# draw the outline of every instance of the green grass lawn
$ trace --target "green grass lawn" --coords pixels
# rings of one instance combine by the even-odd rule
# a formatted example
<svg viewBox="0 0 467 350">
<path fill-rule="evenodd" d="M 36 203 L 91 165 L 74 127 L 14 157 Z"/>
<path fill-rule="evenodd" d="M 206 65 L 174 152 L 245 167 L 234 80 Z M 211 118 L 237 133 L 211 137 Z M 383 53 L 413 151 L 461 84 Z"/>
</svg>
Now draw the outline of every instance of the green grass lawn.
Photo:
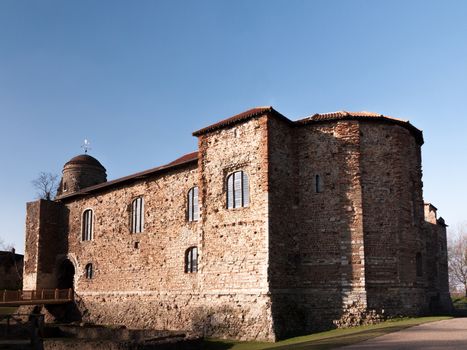
<svg viewBox="0 0 467 350">
<path fill-rule="evenodd" d="M 288 339 L 274 343 L 258 342 L 244 342 L 214 339 L 209 339 L 204 342 L 202 349 L 209 350 L 222 350 L 226 349 L 233 350 L 253 350 L 272 349 L 276 350 L 303 349 L 324 350 L 342 346 L 354 344 L 369 339 L 424 323 L 448 319 L 452 317 L 444 316 L 434 317 L 408 318 L 386 321 L 376 325 L 363 326 L 345 329 L 339 329 L 298 337 Z"/>
</svg>

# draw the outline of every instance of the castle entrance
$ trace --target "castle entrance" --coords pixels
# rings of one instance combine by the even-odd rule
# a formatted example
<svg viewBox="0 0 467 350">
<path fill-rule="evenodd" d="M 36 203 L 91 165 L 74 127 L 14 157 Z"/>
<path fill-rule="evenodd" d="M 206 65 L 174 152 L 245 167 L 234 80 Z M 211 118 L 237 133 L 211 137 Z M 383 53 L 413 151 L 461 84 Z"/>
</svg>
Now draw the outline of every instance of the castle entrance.
<svg viewBox="0 0 467 350">
<path fill-rule="evenodd" d="M 73 288 L 75 271 L 74 265 L 72 264 L 70 260 L 66 259 L 60 264 L 60 266 L 58 272 L 58 283 L 57 287 L 60 289 L 64 289 Z"/>
</svg>

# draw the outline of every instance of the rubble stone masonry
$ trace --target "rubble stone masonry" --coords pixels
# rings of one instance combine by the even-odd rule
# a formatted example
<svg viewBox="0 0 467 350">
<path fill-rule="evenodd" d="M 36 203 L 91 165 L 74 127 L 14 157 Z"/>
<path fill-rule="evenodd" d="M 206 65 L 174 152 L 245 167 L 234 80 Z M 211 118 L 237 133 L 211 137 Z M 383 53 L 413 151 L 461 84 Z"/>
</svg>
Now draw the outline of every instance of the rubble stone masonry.
<svg viewBox="0 0 467 350">
<path fill-rule="evenodd" d="M 71 276 L 83 321 L 102 324 L 124 324 L 129 327 L 191 330 L 207 336 L 243 339 L 271 340 L 327 328 L 355 306 L 392 315 L 426 314 L 449 304 L 444 226 L 437 221 L 425 222 L 422 192 L 420 147 L 423 142 L 421 132 L 406 122 L 365 112 L 316 115 L 293 123 L 268 106 L 251 110 L 198 131 L 198 151 L 165 166 L 112 181 L 105 182 L 105 169 L 92 156 L 80 157 L 80 162 L 88 162 L 97 172 L 92 174 L 95 185 L 85 188 L 78 182 L 55 200 L 29 203 L 26 226 L 25 288 L 56 287 L 63 278 L 65 261 L 71 263 L 75 274 Z M 226 193 L 228 176 L 235 171 L 245 171 L 249 180 L 249 205 L 227 210 Z M 131 233 L 132 200 L 143 197 L 143 233 Z M 199 220 L 190 222 L 187 215 L 188 191 L 195 186 L 199 189 Z M 186 251 L 198 247 L 198 272 L 186 273 Z M 83 212 L 93 210 L 92 240 L 83 240 Z M 93 277 L 86 276 L 87 264 L 92 264 Z"/>
</svg>

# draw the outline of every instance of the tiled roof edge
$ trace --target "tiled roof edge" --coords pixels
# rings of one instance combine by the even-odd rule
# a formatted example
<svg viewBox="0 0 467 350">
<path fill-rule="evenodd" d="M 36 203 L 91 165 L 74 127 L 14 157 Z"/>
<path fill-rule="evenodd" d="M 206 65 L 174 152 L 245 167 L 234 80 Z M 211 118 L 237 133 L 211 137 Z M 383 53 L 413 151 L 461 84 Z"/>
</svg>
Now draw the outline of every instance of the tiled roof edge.
<svg viewBox="0 0 467 350">
<path fill-rule="evenodd" d="M 394 124 L 402 126 L 409 130 L 421 146 L 424 143 L 423 132 L 419 129 L 414 126 L 407 120 L 392 117 L 381 114 L 369 112 L 355 112 L 339 111 L 337 112 L 326 113 L 320 114 L 318 113 L 308 117 L 298 120 L 294 122 L 297 126 L 310 124 L 317 123 L 322 123 L 339 120 L 350 120 L 373 121 L 377 121 L 381 122 Z"/>
<path fill-rule="evenodd" d="M 153 168 L 140 172 L 92 186 L 84 188 L 79 191 L 57 197 L 56 200 L 65 200 L 67 199 L 85 195 L 102 190 L 108 189 L 121 184 L 133 181 L 144 179 L 161 172 L 170 170 L 185 166 L 198 160 L 198 152 L 192 152 L 181 157 L 165 165 Z"/>
<path fill-rule="evenodd" d="M 255 117 L 260 116 L 265 114 L 269 114 L 278 117 L 283 120 L 287 122 L 292 124 L 293 122 L 289 119 L 277 111 L 271 106 L 265 106 L 263 107 L 255 107 L 241 113 L 220 121 L 198 130 L 192 133 L 193 136 L 198 136 L 226 127 L 242 122 L 244 122 Z"/>
</svg>

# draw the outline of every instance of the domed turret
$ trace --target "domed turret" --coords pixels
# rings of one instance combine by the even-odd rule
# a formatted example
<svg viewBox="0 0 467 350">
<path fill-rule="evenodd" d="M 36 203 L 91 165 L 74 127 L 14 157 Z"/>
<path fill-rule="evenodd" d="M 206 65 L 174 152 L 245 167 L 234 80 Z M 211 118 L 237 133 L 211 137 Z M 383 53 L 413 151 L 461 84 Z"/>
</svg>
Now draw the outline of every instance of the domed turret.
<svg viewBox="0 0 467 350">
<path fill-rule="evenodd" d="M 105 182 L 107 181 L 106 170 L 98 160 L 87 154 L 82 154 L 73 158 L 64 165 L 62 173 L 63 173 L 61 182 L 57 194 L 59 196 L 78 191 L 81 189 Z"/>
</svg>

